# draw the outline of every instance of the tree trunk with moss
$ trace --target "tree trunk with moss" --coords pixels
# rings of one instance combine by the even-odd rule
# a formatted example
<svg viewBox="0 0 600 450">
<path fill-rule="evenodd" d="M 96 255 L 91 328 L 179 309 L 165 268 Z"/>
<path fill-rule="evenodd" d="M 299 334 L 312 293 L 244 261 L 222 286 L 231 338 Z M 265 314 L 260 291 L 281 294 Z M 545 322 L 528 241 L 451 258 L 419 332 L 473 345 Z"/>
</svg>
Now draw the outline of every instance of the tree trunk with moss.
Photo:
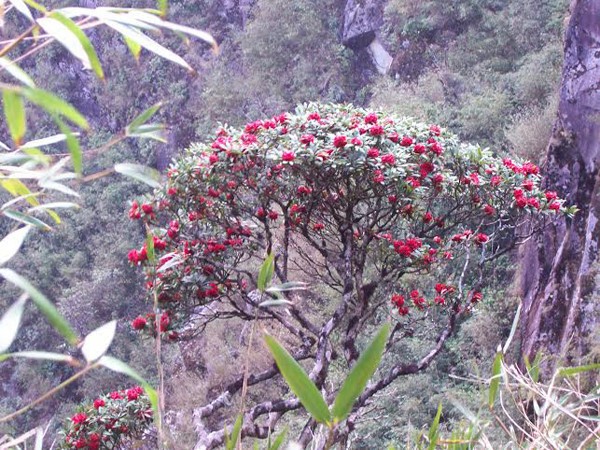
<svg viewBox="0 0 600 450">
<path fill-rule="evenodd" d="M 522 320 L 522 354 L 531 357 L 537 353 L 562 359 L 564 363 L 578 364 L 587 355 L 594 354 L 593 342 L 598 342 L 598 325 L 600 321 L 600 262 L 598 258 L 598 246 L 600 238 L 600 22 L 600 0 L 572 0 L 571 12 L 565 36 L 565 57 L 561 82 L 558 115 L 548 147 L 545 171 L 547 188 L 556 190 L 567 199 L 567 203 L 576 205 L 580 210 L 573 219 L 564 219 L 551 226 L 524 254 L 522 269 L 524 304 Z M 549 367 L 555 366 L 555 359 Z"/>
</svg>

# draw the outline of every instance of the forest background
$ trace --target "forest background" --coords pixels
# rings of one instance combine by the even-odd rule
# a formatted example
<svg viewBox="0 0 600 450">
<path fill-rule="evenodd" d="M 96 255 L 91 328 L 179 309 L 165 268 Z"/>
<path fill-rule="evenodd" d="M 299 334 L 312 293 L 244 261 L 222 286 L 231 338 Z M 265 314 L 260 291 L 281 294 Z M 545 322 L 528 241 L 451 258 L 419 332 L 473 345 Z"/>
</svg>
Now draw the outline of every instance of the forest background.
<svg viewBox="0 0 600 450">
<path fill-rule="evenodd" d="M 568 6 L 566 1 L 414 1 L 392 0 L 383 3 L 379 36 L 394 60 L 386 75 L 377 72 L 366 47 L 342 45 L 345 1 L 261 0 L 255 2 L 171 1 L 170 16 L 177 22 L 212 32 L 221 45 L 218 57 L 201 45 L 185 46 L 176 38 L 164 40 L 198 70 L 197 75 L 145 53 L 138 65 L 132 64 L 124 44 L 99 29 L 91 35 L 102 61 L 108 61 L 105 83 L 98 82 L 58 45 L 47 49 L 26 68 L 43 87 L 70 101 L 88 117 L 95 132 L 86 144 L 91 148 L 126 125 L 138 112 L 159 101 L 165 101 L 161 119 L 169 125 L 169 144 L 161 145 L 146 141 L 129 141 L 85 160 L 85 173 L 92 173 L 118 162 L 137 162 L 165 170 L 171 157 L 191 143 L 207 139 L 220 121 L 236 125 L 289 110 L 304 101 L 345 102 L 410 116 L 450 128 L 463 139 L 493 148 L 498 154 L 517 155 L 539 163 L 549 140 L 556 108 L 563 49 L 562 34 Z M 145 231 L 126 217 L 131 199 L 147 191 L 144 185 L 112 175 L 80 186 L 82 210 L 66 214 L 62 225 L 51 233 L 39 233 L 11 265 L 51 298 L 70 322 L 83 335 L 109 320 L 119 319 L 119 333 L 111 352 L 140 370 L 147 379 L 156 380 L 151 342 L 140 342 L 128 324 L 144 307 L 143 281 L 127 262 L 127 251 L 138 244 Z M 402 440 L 409 430 L 430 423 L 440 402 L 456 397 L 467 404 L 479 403 L 478 387 L 459 378 L 474 374 L 486 376 L 497 347 L 507 337 L 518 301 L 514 288 L 514 254 L 497 266 L 492 282 L 484 292 L 485 300 L 429 371 L 398 382 L 381 402 L 376 421 L 363 423 L 356 445 L 371 448 Z M 167 348 L 169 409 L 175 412 L 181 448 L 194 445 L 195 435 L 189 411 L 195 406 L 192 401 L 232 376 L 230 369 L 240 364 L 240 355 L 227 353 L 227 343 L 239 338 L 240 327 L 216 330 L 191 343 Z M 69 368 L 53 363 L 36 364 L 17 362 L 0 367 L 0 413 L 10 412 L 64 379 Z M 52 419 L 54 428 L 80 401 L 129 383 L 107 371 L 93 374 L 1 429 L 0 433 L 17 433 Z M 60 346 L 59 336 L 32 309 L 20 333 L 17 349 L 54 349 Z M 41 115 L 37 127 L 41 136 L 50 126 Z M 6 308 L 12 299 L 0 298 L 0 309 Z M 49 6 L 61 6 L 70 2 L 47 2 Z"/>
</svg>

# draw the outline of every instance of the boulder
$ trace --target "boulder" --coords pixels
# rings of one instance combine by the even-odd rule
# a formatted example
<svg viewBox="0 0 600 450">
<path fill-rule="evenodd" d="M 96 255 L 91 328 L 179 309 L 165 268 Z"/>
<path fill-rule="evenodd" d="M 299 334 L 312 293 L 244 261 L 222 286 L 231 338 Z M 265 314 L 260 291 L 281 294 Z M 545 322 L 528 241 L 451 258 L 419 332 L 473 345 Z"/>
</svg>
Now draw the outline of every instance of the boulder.
<svg viewBox="0 0 600 450">
<path fill-rule="evenodd" d="M 383 23 L 383 10 L 386 2 L 383 0 L 347 0 L 344 12 L 344 18 L 342 34 L 342 43 L 348 47 L 357 50 L 368 47 L 372 43 Z"/>
</svg>

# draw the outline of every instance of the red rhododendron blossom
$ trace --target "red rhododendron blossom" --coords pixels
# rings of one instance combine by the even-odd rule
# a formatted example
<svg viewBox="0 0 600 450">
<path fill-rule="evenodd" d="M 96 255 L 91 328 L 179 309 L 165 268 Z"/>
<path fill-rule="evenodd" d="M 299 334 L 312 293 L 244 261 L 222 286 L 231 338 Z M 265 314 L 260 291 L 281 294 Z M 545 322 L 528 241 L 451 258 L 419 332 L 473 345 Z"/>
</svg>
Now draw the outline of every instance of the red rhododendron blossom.
<svg viewBox="0 0 600 450">
<path fill-rule="evenodd" d="M 370 148 L 367 152 L 367 157 L 372 158 L 377 158 L 379 155 L 379 151 L 377 148 L 373 147 L 374 148 Z"/>
<path fill-rule="evenodd" d="M 322 223 L 318 222 L 313 225 L 313 230 L 318 231 L 320 231 L 324 229 L 325 227 L 326 226 Z"/>
<path fill-rule="evenodd" d="M 433 215 L 430 213 L 432 212 L 426 212 L 423 216 L 423 222 L 426 223 L 431 223 L 433 220 Z"/>
<path fill-rule="evenodd" d="M 373 125 L 369 130 L 369 134 L 372 136 L 378 136 L 383 135 L 385 131 L 384 130 L 383 126 L 379 125 Z"/>
<path fill-rule="evenodd" d="M 105 406 L 105 401 L 102 399 L 95 399 L 93 403 L 93 406 L 96 410 L 97 409 L 101 407 Z"/>
<path fill-rule="evenodd" d="M 483 233 L 479 233 L 475 235 L 475 242 L 480 245 L 488 242 L 489 241 L 489 237 L 485 234 Z"/>
<path fill-rule="evenodd" d="M 132 323 L 132 327 L 136 330 L 141 330 L 145 328 L 147 323 L 146 319 L 140 316 L 139 316 L 133 320 Z"/>
<path fill-rule="evenodd" d="M 278 215 L 277 211 L 271 210 L 268 214 L 268 218 L 273 221 L 274 221 L 278 219 Z"/>
<path fill-rule="evenodd" d="M 71 419 L 71 421 L 75 424 L 81 424 L 85 423 L 87 419 L 87 415 L 84 413 L 76 413 Z"/>
<path fill-rule="evenodd" d="M 490 180 L 490 184 L 493 186 L 498 186 L 502 181 L 502 177 L 497 175 L 493 175 Z"/>
<path fill-rule="evenodd" d="M 140 212 L 138 203 L 135 201 L 133 201 L 131 207 L 129 211 L 129 217 L 132 219 L 139 219 L 141 218 L 141 214 Z"/>
<path fill-rule="evenodd" d="M 383 183 L 385 180 L 385 176 L 384 176 L 382 171 L 380 170 L 375 170 L 374 173 L 373 181 L 376 183 Z"/>
<path fill-rule="evenodd" d="M 126 391 L 128 401 L 132 401 L 137 400 L 140 395 L 143 394 L 143 390 L 141 387 L 137 386 L 132 388 L 131 388 Z"/>
<path fill-rule="evenodd" d="M 381 162 L 388 165 L 392 165 L 395 164 L 395 158 L 393 154 L 388 154 L 381 156 Z"/>
<path fill-rule="evenodd" d="M 142 204 L 141 208 L 143 212 L 147 215 L 151 215 L 153 212 L 153 206 L 149 204 Z"/>
<path fill-rule="evenodd" d="M 306 135 L 302 135 L 300 139 L 300 142 L 305 145 L 308 145 L 314 142 L 315 140 L 315 136 L 311 134 L 304 134 Z"/>
<path fill-rule="evenodd" d="M 524 189 L 531 192 L 533 190 L 534 186 L 534 185 L 533 181 L 528 179 L 523 182 L 522 185 Z"/>
<path fill-rule="evenodd" d="M 551 201 L 557 199 L 557 193 L 554 191 L 548 191 L 544 194 L 547 201 Z"/>
<path fill-rule="evenodd" d="M 413 144 L 414 140 L 411 137 L 407 136 L 403 136 L 402 140 L 400 141 L 400 145 L 406 147 L 407 147 Z"/>
<path fill-rule="evenodd" d="M 351 144 L 355 146 L 361 146 L 363 145 L 363 141 L 359 138 L 357 137 L 353 137 L 351 140 Z"/>
<path fill-rule="evenodd" d="M 495 209 L 492 205 L 488 204 L 486 204 L 483 208 L 484 213 L 487 215 L 492 215 L 495 213 Z"/>
<path fill-rule="evenodd" d="M 549 204 L 548 208 L 551 210 L 555 211 L 559 211 L 561 207 L 559 202 L 553 202 Z"/>
<path fill-rule="evenodd" d="M 284 151 L 282 155 L 282 160 L 286 162 L 289 162 L 294 161 L 295 157 L 295 156 L 294 152 L 288 151 Z"/>
<path fill-rule="evenodd" d="M 338 135 L 334 137 L 333 143 L 334 147 L 338 148 L 342 148 L 347 145 L 347 137 L 343 135 Z"/>
<path fill-rule="evenodd" d="M 441 134 L 441 130 L 439 126 L 435 125 L 430 125 L 429 130 L 432 135 L 438 136 Z"/>
<path fill-rule="evenodd" d="M 416 144 L 413 149 L 413 152 L 417 154 L 424 154 L 426 151 L 427 150 L 425 145 L 421 144 Z"/>
<path fill-rule="evenodd" d="M 430 162 L 425 162 L 420 165 L 420 174 L 421 178 L 425 178 L 429 173 L 433 172 L 434 168 L 435 168 L 433 164 Z"/>
<path fill-rule="evenodd" d="M 435 154 L 439 156 L 443 153 L 443 147 L 440 143 L 436 142 L 434 142 L 430 147 L 430 151 Z"/>
<path fill-rule="evenodd" d="M 370 113 L 365 116 L 364 121 L 367 124 L 376 124 L 378 120 L 378 118 L 377 114 L 373 113 Z"/>
<path fill-rule="evenodd" d="M 483 298 L 483 296 L 481 292 L 473 292 L 471 299 L 471 302 L 474 303 L 480 302 Z"/>
</svg>

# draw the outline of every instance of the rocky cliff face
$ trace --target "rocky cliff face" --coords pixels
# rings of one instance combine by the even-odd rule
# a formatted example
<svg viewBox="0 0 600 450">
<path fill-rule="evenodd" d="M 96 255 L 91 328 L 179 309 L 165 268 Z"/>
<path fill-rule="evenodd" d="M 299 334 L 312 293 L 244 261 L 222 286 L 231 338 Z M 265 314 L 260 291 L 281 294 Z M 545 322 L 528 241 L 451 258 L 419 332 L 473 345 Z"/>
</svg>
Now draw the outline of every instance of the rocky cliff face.
<svg viewBox="0 0 600 450">
<path fill-rule="evenodd" d="M 523 354 L 531 356 L 540 351 L 547 356 L 565 357 L 570 363 L 578 363 L 578 356 L 588 354 L 595 329 L 600 321 L 600 297 L 598 247 L 600 236 L 600 40 L 600 0 L 574 0 L 571 5 L 571 16 L 565 36 L 565 54 L 558 115 L 547 151 L 546 174 L 548 188 L 557 190 L 581 210 L 572 220 L 566 219 L 549 228 L 540 240 L 526 250 L 528 254 L 522 265 L 525 298 L 522 332 Z"/>
</svg>

